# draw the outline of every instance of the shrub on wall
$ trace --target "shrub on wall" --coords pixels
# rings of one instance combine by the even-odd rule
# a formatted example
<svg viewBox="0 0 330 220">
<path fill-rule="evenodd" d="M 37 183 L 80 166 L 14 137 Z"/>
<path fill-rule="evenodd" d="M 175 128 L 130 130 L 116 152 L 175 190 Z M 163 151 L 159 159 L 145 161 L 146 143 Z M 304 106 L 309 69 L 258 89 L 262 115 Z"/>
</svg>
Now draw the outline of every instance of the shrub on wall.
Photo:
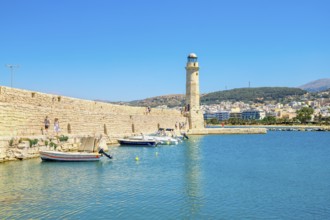
<svg viewBox="0 0 330 220">
<path fill-rule="evenodd" d="M 14 140 L 14 138 L 12 138 L 9 142 L 9 146 L 13 146 Z"/>
<path fill-rule="evenodd" d="M 54 148 L 54 151 L 57 147 L 57 143 L 56 145 L 55 143 L 51 141 L 49 145 L 49 146 Z"/>
<path fill-rule="evenodd" d="M 29 140 L 30 147 L 34 147 L 38 142 L 38 139 L 29 139 L 28 142 Z"/>
<path fill-rule="evenodd" d="M 64 142 L 68 140 L 70 138 L 67 136 L 61 135 L 59 138 L 60 143 L 61 142 Z"/>
</svg>

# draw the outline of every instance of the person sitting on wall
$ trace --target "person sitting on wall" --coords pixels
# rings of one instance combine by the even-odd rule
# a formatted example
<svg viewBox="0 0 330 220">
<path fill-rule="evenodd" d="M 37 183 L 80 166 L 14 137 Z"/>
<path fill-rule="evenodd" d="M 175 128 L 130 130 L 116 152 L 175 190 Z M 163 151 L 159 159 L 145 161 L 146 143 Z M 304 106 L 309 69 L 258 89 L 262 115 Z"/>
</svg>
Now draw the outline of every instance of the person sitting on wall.
<svg viewBox="0 0 330 220">
<path fill-rule="evenodd" d="M 44 120 L 45 133 L 48 134 L 48 129 L 50 125 L 50 119 L 49 121 L 48 116 L 46 116 Z"/>
</svg>

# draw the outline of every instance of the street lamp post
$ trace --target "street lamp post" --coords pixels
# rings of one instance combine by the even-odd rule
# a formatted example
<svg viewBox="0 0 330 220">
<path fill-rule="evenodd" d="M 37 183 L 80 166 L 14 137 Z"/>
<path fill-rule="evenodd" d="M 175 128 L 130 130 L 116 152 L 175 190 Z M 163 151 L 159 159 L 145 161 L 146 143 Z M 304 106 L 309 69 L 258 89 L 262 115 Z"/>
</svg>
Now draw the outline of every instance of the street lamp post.
<svg viewBox="0 0 330 220">
<path fill-rule="evenodd" d="M 6 67 L 10 69 L 11 75 L 11 89 L 13 86 L 13 80 L 14 68 L 19 68 L 19 65 L 11 64 L 7 64 Z"/>
</svg>

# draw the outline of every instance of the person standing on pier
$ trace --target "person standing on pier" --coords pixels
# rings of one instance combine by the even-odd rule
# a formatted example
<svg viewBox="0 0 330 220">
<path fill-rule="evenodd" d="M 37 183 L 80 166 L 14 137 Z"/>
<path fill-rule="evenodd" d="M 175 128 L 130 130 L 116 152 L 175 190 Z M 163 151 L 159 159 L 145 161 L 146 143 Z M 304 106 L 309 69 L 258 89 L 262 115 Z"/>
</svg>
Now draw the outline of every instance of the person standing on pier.
<svg viewBox="0 0 330 220">
<path fill-rule="evenodd" d="M 56 134 L 57 136 L 60 131 L 59 119 L 57 118 L 55 118 L 54 123 L 54 130 Z"/>
</svg>

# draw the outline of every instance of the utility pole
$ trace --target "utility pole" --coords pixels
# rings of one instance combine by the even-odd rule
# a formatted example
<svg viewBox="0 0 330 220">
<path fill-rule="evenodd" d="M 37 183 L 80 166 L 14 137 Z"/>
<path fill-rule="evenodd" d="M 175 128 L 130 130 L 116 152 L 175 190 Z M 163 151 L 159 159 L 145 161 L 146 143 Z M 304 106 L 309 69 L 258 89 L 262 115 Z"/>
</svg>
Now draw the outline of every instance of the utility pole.
<svg viewBox="0 0 330 220">
<path fill-rule="evenodd" d="M 11 75 L 11 89 L 13 86 L 13 80 L 14 68 L 19 68 L 19 65 L 13 64 L 7 64 L 6 67 L 10 69 Z"/>
</svg>

